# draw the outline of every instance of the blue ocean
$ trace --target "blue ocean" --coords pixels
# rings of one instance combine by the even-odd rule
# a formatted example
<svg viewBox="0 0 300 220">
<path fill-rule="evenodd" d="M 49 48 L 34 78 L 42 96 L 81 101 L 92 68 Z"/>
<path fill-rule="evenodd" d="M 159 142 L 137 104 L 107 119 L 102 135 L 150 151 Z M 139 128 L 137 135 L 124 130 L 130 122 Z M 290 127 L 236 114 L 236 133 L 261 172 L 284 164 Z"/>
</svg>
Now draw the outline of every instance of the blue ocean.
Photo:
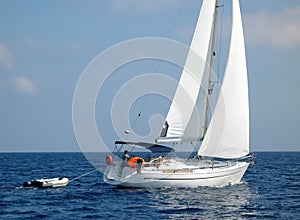
<svg viewBox="0 0 300 220">
<path fill-rule="evenodd" d="M 77 179 L 64 188 L 50 189 L 21 188 L 24 181 L 28 181 L 40 178 L 67 177 L 71 179 L 75 178 L 94 169 L 82 153 L 0 153 L 0 219 L 139 219 L 300 219 L 300 152 L 271 152 L 257 152 L 254 165 L 249 166 L 241 184 L 219 188 L 204 187 L 179 189 L 170 188 L 156 189 L 125 189 L 113 187 L 104 183 L 102 177 L 102 173 L 98 171 Z M 105 166 L 105 154 L 96 156 L 100 166 Z"/>
</svg>

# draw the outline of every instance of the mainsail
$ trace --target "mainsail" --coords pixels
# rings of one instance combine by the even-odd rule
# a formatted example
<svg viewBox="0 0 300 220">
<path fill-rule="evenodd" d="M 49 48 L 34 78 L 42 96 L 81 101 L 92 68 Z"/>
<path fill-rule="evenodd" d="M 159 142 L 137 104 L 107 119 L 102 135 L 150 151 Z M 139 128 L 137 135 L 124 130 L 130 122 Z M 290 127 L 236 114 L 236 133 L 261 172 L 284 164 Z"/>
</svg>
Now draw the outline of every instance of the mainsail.
<svg viewBox="0 0 300 220">
<path fill-rule="evenodd" d="M 208 128 L 207 132 L 199 150 L 198 155 L 223 158 L 239 158 L 249 154 L 249 111 L 248 90 L 247 69 L 246 65 L 245 48 L 240 9 L 239 0 L 232 0 L 232 28 L 230 45 L 228 59 L 223 81 L 220 94 Z"/>
<path fill-rule="evenodd" d="M 205 74 L 204 74 L 207 69 L 206 61 L 208 56 L 209 47 L 211 42 L 212 31 L 216 2 L 211 0 L 203 0 L 200 13 L 187 57 L 186 62 L 179 81 L 178 86 L 165 121 L 164 127 L 158 140 L 158 142 L 179 142 L 184 141 L 183 138 L 188 136 L 185 132 L 192 116 L 195 111 L 198 98 L 201 88 L 206 92 L 207 89 L 205 85 L 201 83 Z M 204 123 L 205 111 L 199 111 L 199 121 Z M 199 124 L 195 124 L 195 129 L 189 127 L 189 130 L 199 130 Z"/>
</svg>

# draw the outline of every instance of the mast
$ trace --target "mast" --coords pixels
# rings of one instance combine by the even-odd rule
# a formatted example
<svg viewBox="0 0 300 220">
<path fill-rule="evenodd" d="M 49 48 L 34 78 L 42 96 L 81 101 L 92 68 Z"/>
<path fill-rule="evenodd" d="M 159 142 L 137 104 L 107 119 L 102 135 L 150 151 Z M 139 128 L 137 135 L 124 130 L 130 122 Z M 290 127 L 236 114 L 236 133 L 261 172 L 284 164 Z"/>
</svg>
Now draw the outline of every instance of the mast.
<svg viewBox="0 0 300 220">
<path fill-rule="evenodd" d="M 209 69 L 208 86 L 206 103 L 205 108 L 205 115 L 204 130 L 202 139 L 202 141 L 206 133 L 208 127 L 208 123 L 209 105 L 209 96 L 211 95 L 213 87 L 212 84 L 213 65 L 214 60 L 213 58 L 215 55 L 214 48 L 216 36 L 217 25 L 218 13 L 218 9 L 219 5 L 218 4 L 218 0 L 216 0 L 216 3 L 214 15 L 213 28 L 212 38 L 210 52 L 210 60 Z"/>
</svg>

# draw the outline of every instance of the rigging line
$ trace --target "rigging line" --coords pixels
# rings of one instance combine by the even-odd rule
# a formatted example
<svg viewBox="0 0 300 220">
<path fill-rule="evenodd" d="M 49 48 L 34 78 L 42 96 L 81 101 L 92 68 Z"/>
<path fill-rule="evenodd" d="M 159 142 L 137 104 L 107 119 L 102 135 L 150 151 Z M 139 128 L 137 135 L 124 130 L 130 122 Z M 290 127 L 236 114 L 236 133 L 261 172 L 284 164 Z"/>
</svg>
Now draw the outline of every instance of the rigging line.
<svg viewBox="0 0 300 220">
<path fill-rule="evenodd" d="M 77 177 L 72 179 L 72 180 L 69 181 L 69 183 L 74 181 L 82 177 L 90 174 L 96 171 L 98 171 L 98 168 L 97 168 L 93 170 L 81 175 Z"/>
<path fill-rule="evenodd" d="M 218 55 L 219 53 L 218 57 L 218 61 L 217 74 L 217 78 L 219 82 L 221 82 L 220 77 L 220 60 L 222 48 L 222 44 L 223 28 L 223 23 L 224 7 L 225 7 L 224 4 L 223 4 L 218 7 L 222 7 L 221 17 L 220 28 L 219 37 L 220 43 L 219 41 Z"/>
<path fill-rule="evenodd" d="M 132 127 L 133 129 L 136 123 L 138 118 L 140 117 L 145 105 L 147 100 L 148 100 L 149 94 L 150 91 L 153 86 L 156 77 L 155 74 L 151 81 L 149 85 L 148 92 L 146 94 L 139 112 L 135 119 L 133 123 Z M 185 0 L 182 0 L 181 4 L 180 5 L 178 13 L 176 15 L 175 22 L 174 22 L 170 32 L 169 34 L 169 38 L 171 38 L 173 36 L 175 28 L 177 24 L 178 20 L 183 8 Z M 159 60 L 159 62 L 155 71 L 155 73 L 158 73 L 158 71 L 161 65 L 162 61 L 163 60 Z M 165 51 L 164 49 L 163 52 L 162 57 L 164 57 Z"/>
<path fill-rule="evenodd" d="M 216 39 L 216 33 L 218 25 L 218 13 L 219 7 L 218 0 L 216 0 L 215 10 L 214 10 L 212 32 L 210 49 L 209 50 L 210 55 L 209 60 L 209 67 L 208 86 L 208 93 L 206 96 L 205 113 L 204 126 L 203 137 L 205 136 L 208 128 L 208 124 L 209 114 L 208 116 L 210 106 L 209 105 L 209 95 L 211 95 L 213 87 L 212 80 L 213 71 L 214 59 L 214 51 Z"/>
</svg>

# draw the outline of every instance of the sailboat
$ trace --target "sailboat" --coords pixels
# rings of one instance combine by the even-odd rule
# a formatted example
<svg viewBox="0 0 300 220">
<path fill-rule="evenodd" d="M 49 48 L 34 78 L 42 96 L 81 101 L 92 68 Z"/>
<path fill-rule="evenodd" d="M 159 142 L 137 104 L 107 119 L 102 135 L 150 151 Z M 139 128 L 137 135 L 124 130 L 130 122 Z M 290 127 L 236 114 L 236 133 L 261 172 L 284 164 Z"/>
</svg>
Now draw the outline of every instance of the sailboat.
<svg viewBox="0 0 300 220">
<path fill-rule="evenodd" d="M 189 187 L 208 186 L 215 187 L 224 186 L 240 182 L 250 163 L 249 146 L 249 110 L 248 87 L 245 47 L 239 0 L 232 0 L 232 27 L 227 62 L 222 83 L 214 109 L 209 117 L 209 100 L 212 88 L 212 65 L 214 53 L 214 46 L 216 27 L 216 22 L 219 6 L 217 1 L 203 0 L 200 12 L 190 47 L 180 79 L 159 137 L 152 143 L 116 141 L 115 148 L 117 153 L 121 153 L 127 146 L 144 148 L 158 154 L 175 152 L 173 148 L 165 145 L 170 143 L 174 146 L 200 143 L 197 155 L 190 159 L 182 159 L 175 157 L 160 157 L 147 160 L 138 157 L 132 158 L 128 161 L 114 161 L 111 156 L 107 156 L 107 167 L 103 176 L 105 182 L 114 186 L 127 187 L 148 187 L 152 188 L 169 187 Z M 196 62 L 191 54 L 194 50 L 205 62 L 199 65 L 194 76 L 185 70 Z M 204 91 L 204 95 L 200 95 L 200 90 Z"/>
</svg>

